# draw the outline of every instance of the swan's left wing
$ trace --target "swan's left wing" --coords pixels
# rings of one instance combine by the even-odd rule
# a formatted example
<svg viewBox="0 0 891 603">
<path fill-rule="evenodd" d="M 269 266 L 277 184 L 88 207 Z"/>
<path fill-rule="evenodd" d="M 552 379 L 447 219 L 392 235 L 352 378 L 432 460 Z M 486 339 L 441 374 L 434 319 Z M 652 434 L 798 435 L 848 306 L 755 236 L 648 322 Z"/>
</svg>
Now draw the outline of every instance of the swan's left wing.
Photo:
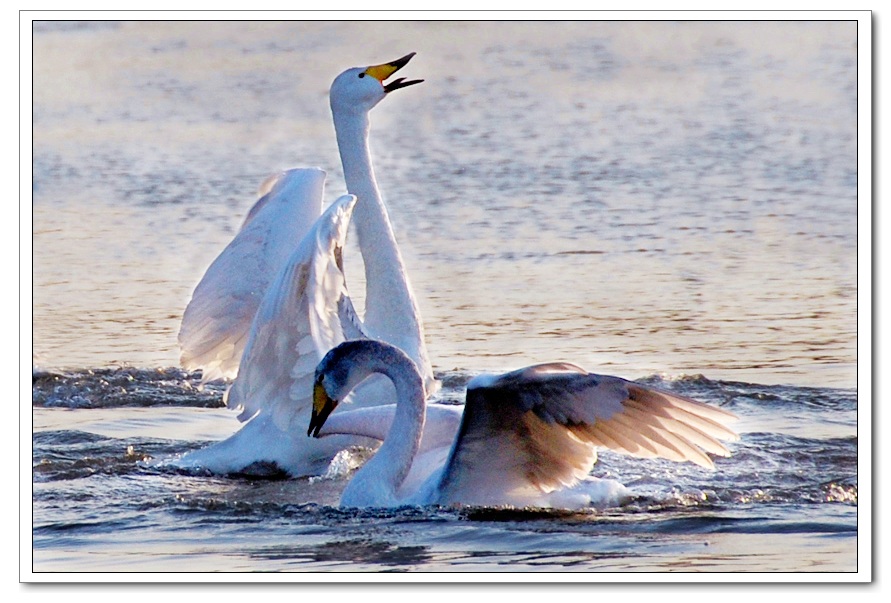
<svg viewBox="0 0 891 603">
<path fill-rule="evenodd" d="M 601 446 L 639 457 L 660 457 L 678 461 L 690 461 L 705 467 L 714 466 L 707 453 L 728 457 L 729 451 L 718 440 L 737 440 L 737 435 L 724 424 L 736 418 L 731 413 L 679 395 L 609 376 L 595 375 L 569 364 L 545 364 L 526 368 L 497 377 L 478 377 L 469 383 L 462 424 L 438 487 L 438 500 L 443 503 L 496 504 L 512 493 L 521 499 L 524 493 L 549 492 L 573 485 L 590 473 L 596 458 L 596 447 Z"/>
<path fill-rule="evenodd" d="M 202 369 L 204 382 L 220 378 L 233 378 L 236 374 L 253 319 L 268 287 L 308 230 L 320 215 L 325 173 L 315 168 L 287 170 L 267 180 L 261 187 L 259 199 L 249 211 L 239 232 L 208 268 L 195 290 L 184 313 L 178 338 L 181 350 L 181 364 L 189 370 Z"/>
<path fill-rule="evenodd" d="M 276 425 L 287 432 L 295 418 L 302 422 L 310 415 L 311 397 L 315 367 L 327 351 L 344 340 L 344 320 L 352 322 L 350 329 L 361 329 L 361 323 L 347 308 L 347 294 L 342 265 L 342 252 L 349 220 L 356 198 L 345 194 L 326 210 L 303 240 L 265 296 L 255 317 L 237 376 L 227 394 L 227 406 L 240 410 L 239 420 L 246 421 L 259 412 L 271 413 Z"/>
</svg>

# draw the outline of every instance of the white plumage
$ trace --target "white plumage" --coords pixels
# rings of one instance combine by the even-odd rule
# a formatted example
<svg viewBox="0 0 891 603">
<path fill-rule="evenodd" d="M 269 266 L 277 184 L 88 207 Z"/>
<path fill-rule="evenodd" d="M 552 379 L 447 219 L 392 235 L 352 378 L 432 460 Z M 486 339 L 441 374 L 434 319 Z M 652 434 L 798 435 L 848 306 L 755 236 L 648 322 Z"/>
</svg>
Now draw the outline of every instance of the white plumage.
<svg viewBox="0 0 891 603">
<path fill-rule="evenodd" d="M 414 53 L 387 64 L 349 69 L 339 75 L 331 85 L 330 102 L 347 189 L 354 198 L 342 197 L 320 216 L 325 174 L 320 169 L 290 169 L 266 184 L 238 234 L 209 267 L 184 314 L 180 335 L 183 365 L 190 369 L 203 368 L 205 380 L 223 377 L 236 377 L 227 394 L 227 405 L 240 411 L 239 419 L 248 423 L 230 438 L 180 458 L 176 464 L 224 473 L 240 471 L 257 463 L 272 463 L 294 476 L 318 473 L 337 450 L 352 443 L 371 443 L 366 439 L 345 436 L 326 443 L 313 443 L 291 427 L 295 417 L 309 412 L 309 396 L 315 365 L 331 347 L 348 338 L 370 335 L 402 348 L 425 377 L 425 390 L 431 392 L 437 386 L 427 354 L 421 319 L 386 210 L 376 184 L 368 148 L 369 111 L 391 91 L 420 82 L 401 78 L 385 84 L 384 80 L 408 63 Z M 366 313 L 362 320 L 355 314 L 342 277 L 342 252 L 348 218 L 352 212 L 366 272 Z M 394 402 L 392 385 L 380 378 L 352 396 L 358 405 Z"/>
</svg>

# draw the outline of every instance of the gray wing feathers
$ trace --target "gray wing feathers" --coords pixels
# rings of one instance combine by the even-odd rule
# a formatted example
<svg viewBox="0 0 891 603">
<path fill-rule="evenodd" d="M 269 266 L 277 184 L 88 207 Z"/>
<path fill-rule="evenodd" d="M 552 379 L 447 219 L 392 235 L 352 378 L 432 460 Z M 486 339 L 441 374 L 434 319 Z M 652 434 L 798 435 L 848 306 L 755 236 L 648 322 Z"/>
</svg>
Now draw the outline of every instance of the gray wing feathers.
<svg viewBox="0 0 891 603">
<path fill-rule="evenodd" d="M 714 466 L 709 454 L 728 456 L 730 451 L 718 440 L 735 440 L 738 436 L 723 424 L 736 419 L 731 413 L 679 395 L 613 377 L 586 373 L 573 365 L 552 364 L 526 368 L 468 388 L 463 420 L 440 484 L 440 491 L 444 502 L 478 490 L 484 492 L 494 484 L 520 491 L 527 487 L 544 492 L 571 485 L 588 474 L 596 460 L 595 447 L 600 446 L 634 456 L 692 462 L 705 467 Z"/>
<path fill-rule="evenodd" d="M 440 503 L 458 502 L 469 504 L 499 504 L 505 495 L 519 498 L 537 492 L 549 492 L 572 484 L 587 475 L 596 459 L 596 450 L 592 445 L 572 435 L 559 423 L 543 420 L 532 412 L 481 389 L 468 391 L 462 422 L 439 485 Z"/>
</svg>

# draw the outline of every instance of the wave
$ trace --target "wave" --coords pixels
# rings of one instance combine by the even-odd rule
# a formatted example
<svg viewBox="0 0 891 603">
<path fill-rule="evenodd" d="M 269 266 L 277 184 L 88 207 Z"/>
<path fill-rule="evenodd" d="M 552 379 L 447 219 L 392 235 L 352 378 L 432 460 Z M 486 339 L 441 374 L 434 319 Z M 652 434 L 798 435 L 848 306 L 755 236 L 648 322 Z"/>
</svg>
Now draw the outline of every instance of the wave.
<svg viewBox="0 0 891 603">
<path fill-rule="evenodd" d="M 150 369 L 127 367 L 109 367 L 63 371 L 33 370 L 32 375 L 32 403 L 34 407 L 53 408 L 95 408 L 177 406 L 208 408 L 224 408 L 223 397 L 228 383 L 217 381 L 201 384 L 201 371 L 190 372 L 179 368 Z M 837 410 L 857 410 L 857 389 L 821 388 L 712 380 L 701 374 L 672 376 L 660 374 L 637 379 L 641 383 L 657 386 L 735 410 L 753 406 L 764 407 L 793 404 L 801 408 Z M 474 373 L 459 369 L 435 374 L 442 384 L 443 397 L 447 399 L 462 398 L 463 389 Z"/>
</svg>

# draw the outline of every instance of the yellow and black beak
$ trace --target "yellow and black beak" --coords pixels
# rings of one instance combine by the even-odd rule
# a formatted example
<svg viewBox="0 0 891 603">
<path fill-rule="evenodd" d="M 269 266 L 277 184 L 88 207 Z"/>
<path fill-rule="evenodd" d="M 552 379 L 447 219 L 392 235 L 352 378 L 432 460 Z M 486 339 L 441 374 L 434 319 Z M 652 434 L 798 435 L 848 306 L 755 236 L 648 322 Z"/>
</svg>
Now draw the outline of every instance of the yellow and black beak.
<svg viewBox="0 0 891 603">
<path fill-rule="evenodd" d="M 312 413 L 307 435 L 318 438 L 320 430 L 333 410 L 337 407 L 339 401 L 330 398 L 321 382 L 316 381 L 313 392 L 313 404 Z"/>
<path fill-rule="evenodd" d="M 407 80 L 404 78 L 399 78 L 389 83 L 384 83 L 384 81 L 407 64 L 416 53 L 412 52 L 400 58 L 388 63 L 368 67 L 364 73 L 378 80 L 383 86 L 385 92 L 388 93 L 394 90 L 423 82 L 425 80 Z"/>
</svg>

